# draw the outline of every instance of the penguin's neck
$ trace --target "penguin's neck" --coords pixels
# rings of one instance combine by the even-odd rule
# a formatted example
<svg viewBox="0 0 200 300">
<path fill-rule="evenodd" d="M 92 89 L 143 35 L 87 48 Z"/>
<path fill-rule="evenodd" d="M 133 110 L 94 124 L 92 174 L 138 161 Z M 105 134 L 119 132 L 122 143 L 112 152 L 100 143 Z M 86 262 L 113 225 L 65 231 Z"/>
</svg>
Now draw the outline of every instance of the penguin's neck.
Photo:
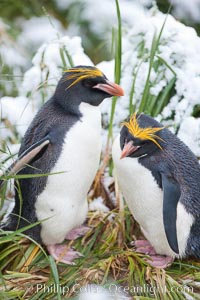
<svg viewBox="0 0 200 300">
<path fill-rule="evenodd" d="M 73 101 L 71 99 L 63 98 L 62 95 L 58 95 L 55 93 L 54 97 L 52 99 L 53 103 L 61 108 L 65 113 L 74 115 L 80 118 L 81 117 L 81 113 L 79 108 L 80 104 L 80 103 L 77 98 L 74 98 Z"/>
<path fill-rule="evenodd" d="M 85 102 L 82 102 L 79 106 L 78 108 L 81 115 L 81 117 L 80 121 L 85 122 L 86 122 L 91 125 L 94 129 L 96 128 L 100 129 L 101 127 L 101 114 L 100 110 L 98 106 L 94 106 L 89 104 Z"/>
</svg>

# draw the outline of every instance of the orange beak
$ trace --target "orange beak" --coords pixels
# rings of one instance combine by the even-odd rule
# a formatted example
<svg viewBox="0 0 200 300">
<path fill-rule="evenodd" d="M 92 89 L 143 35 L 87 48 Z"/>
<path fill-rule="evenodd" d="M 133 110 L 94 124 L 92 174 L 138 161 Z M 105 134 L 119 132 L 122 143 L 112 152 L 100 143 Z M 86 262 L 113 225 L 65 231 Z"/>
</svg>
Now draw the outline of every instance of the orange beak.
<svg viewBox="0 0 200 300">
<path fill-rule="evenodd" d="M 120 159 L 124 158 L 136 151 L 139 147 L 140 149 L 140 146 L 134 146 L 132 141 L 128 141 L 130 142 L 126 143 L 122 150 Z"/>
<path fill-rule="evenodd" d="M 100 83 L 92 87 L 100 90 L 101 90 L 113 96 L 122 96 L 124 95 L 124 91 L 123 90 L 118 84 L 110 82 L 111 81 L 106 80 L 106 83 Z"/>
</svg>

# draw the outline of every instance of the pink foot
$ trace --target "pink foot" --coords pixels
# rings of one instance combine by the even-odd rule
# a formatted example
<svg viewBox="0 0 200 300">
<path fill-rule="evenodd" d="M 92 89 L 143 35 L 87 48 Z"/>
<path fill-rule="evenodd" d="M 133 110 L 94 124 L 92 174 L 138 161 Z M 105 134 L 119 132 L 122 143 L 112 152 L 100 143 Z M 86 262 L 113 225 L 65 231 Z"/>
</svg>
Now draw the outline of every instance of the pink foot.
<svg viewBox="0 0 200 300">
<path fill-rule="evenodd" d="M 150 256 L 150 259 L 144 259 L 152 266 L 158 268 L 165 268 L 171 265 L 174 259 L 171 257 L 170 257 L 163 255 L 157 255 L 155 250 L 151 244 L 146 240 L 138 240 L 134 242 L 134 244 L 136 248 L 136 252 L 139 252 Z"/>
<path fill-rule="evenodd" d="M 155 250 L 151 244 L 146 240 L 138 240 L 134 242 L 134 244 L 136 248 L 136 252 L 140 252 L 141 253 L 150 255 L 154 255 L 156 254 Z"/>
<path fill-rule="evenodd" d="M 70 240 L 75 240 L 75 239 L 84 235 L 90 230 L 90 228 L 86 226 L 82 225 L 78 227 L 73 229 L 66 235 L 65 239 Z"/>
<path fill-rule="evenodd" d="M 152 266 L 158 268 L 163 268 L 163 269 L 168 267 L 173 263 L 174 259 L 171 257 L 163 255 L 154 255 L 150 257 L 152 259 L 146 259 L 147 262 Z"/>
<path fill-rule="evenodd" d="M 51 256 L 53 256 L 56 261 L 62 262 L 66 264 L 74 265 L 76 264 L 72 261 L 77 258 L 78 258 L 83 255 L 82 254 L 76 251 L 75 251 L 71 248 L 66 245 L 61 245 L 57 244 L 59 245 L 48 245 L 47 248 Z"/>
</svg>

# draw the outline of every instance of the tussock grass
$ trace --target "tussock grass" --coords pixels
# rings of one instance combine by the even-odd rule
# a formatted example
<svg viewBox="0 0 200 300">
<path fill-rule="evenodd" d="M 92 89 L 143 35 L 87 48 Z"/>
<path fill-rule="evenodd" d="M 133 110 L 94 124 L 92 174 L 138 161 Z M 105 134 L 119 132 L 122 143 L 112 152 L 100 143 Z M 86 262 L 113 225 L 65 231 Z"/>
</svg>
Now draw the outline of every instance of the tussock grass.
<svg viewBox="0 0 200 300">
<path fill-rule="evenodd" d="M 136 252 L 130 242 L 133 240 L 138 229 L 136 224 L 126 207 L 125 211 L 124 224 L 121 224 L 121 220 L 118 208 L 108 213 L 89 212 L 87 222 L 91 229 L 85 236 L 74 241 L 66 242 L 66 247 L 70 245 L 83 254 L 83 256 L 76 260 L 76 265 L 66 265 L 62 263 L 54 261 L 51 257 L 47 255 L 43 248 L 23 235 L 22 230 L 12 233 L 6 234 L 1 231 L 0 246 L 0 259 L 1 273 L 0 275 L 1 287 L 0 295 L 1 299 L 69 299 L 75 297 L 82 286 L 92 283 L 100 284 L 108 288 L 113 284 L 128 289 L 134 299 L 186 299 L 186 294 L 193 296 L 193 299 L 198 299 L 200 275 L 200 262 L 191 260 L 183 261 L 175 261 L 171 267 L 165 270 L 161 270 L 150 267 L 145 260 L 146 256 Z"/>
</svg>

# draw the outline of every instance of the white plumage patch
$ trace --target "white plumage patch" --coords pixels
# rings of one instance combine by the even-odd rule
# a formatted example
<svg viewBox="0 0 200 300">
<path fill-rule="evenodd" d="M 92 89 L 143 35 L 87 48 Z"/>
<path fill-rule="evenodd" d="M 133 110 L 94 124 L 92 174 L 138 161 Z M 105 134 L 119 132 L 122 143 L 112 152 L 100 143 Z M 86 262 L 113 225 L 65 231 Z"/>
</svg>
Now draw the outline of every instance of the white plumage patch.
<svg viewBox="0 0 200 300">
<path fill-rule="evenodd" d="M 170 247 L 168 243 L 164 229 L 163 220 L 163 191 L 159 187 L 150 171 L 139 163 L 137 158 L 130 158 L 128 157 L 120 159 L 121 154 L 120 141 L 118 136 L 113 145 L 112 153 L 115 166 L 115 170 L 118 180 L 120 188 L 133 215 L 136 220 L 140 225 L 145 236 L 155 249 L 158 254 L 168 255 L 173 257 L 177 256 Z M 186 211 L 183 205 L 179 201 L 177 208 L 177 233 L 180 256 L 184 256 L 187 241 L 193 221 L 193 216 Z"/>
<path fill-rule="evenodd" d="M 42 223 L 41 236 L 43 243 L 47 245 L 59 243 L 63 241 L 67 233 L 72 229 L 82 224 L 86 217 L 88 209 L 87 198 L 87 194 L 97 171 L 99 164 L 101 148 L 101 114 L 99 108 L 86 103 L 81 103 L 79 108 L 83 116 L 66 134 L 62 151 L 55 166 L 50 172 L 59 172 L 63 171 L 66 173 L 49 176 L 45 190 L 39 195 L 35 205 L 37 218 L 40 220 L 48 219 Z"/>
</svg>

